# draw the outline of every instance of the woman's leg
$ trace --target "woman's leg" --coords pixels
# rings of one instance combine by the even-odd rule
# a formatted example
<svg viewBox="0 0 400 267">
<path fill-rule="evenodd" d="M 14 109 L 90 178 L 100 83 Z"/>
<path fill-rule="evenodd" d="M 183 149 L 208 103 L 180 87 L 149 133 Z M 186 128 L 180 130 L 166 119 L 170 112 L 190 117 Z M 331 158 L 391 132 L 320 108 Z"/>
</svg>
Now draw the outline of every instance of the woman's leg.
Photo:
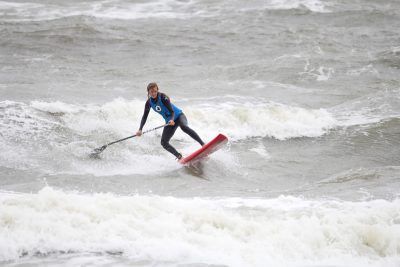
<svg viewBox="0 0 400 267">
<path fill-rule="evenodd" d="M 161 139 L 161 143 L 162 147 L 179 159 L 183 156 L 172 146 L 169 143 L 170 140 L 174 134 L 178 126 L 178 124 L 173 125 L 175 126 L 168 126 L 164 127 Z"/>
<path fill-rule="evenodd" d="M 202 146 L 204 145 L 204 143 L 197 133 L 188 126 L 188 124 L 186 116 L 182 113 L 179 117 L 178 119 L 179 123 L 178 123 L 181 129 L 187 134 L 195 140 Z"/>
</svg>

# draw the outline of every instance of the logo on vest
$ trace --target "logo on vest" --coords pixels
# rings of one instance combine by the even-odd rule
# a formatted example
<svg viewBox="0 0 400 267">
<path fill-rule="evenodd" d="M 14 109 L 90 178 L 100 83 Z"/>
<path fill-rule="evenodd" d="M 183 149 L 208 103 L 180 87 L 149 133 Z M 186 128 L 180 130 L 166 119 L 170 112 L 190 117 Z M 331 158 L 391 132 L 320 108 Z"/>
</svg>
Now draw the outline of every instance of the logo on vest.
<svg viewBox="0 0 400 267">
<path fill-rule="evenodd" d="M 156 108 L 155 106 L 156 111 L 160 112 L 161 111 L 161 107 L 157 105 Z"/>
</svg>

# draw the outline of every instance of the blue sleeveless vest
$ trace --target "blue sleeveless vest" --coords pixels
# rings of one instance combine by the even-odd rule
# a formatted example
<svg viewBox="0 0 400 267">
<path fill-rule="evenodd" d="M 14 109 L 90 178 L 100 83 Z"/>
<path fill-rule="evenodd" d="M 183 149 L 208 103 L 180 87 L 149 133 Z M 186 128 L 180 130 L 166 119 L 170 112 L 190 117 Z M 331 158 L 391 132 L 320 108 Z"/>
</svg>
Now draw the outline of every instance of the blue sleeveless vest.
<svg viewBox="0 0 400 267">
<path fill-rule="evenodd" d="M 164 119 L 167 124 L 171 119 L 172 119 L 169 111 L 166 106 L 162 103 L 161 99 L 161 95 L 160 93 L 158 94 L 157 103 L 153 103 L 152 99 L 149 99 L 150 104 L 153 110 L 161 115 Z M 182 110 L 177 107 L 171 103 L 171 105 L 174 111 L 174 116 L 173 120 L 175 121 L 182 113 Z"/>
</svg>

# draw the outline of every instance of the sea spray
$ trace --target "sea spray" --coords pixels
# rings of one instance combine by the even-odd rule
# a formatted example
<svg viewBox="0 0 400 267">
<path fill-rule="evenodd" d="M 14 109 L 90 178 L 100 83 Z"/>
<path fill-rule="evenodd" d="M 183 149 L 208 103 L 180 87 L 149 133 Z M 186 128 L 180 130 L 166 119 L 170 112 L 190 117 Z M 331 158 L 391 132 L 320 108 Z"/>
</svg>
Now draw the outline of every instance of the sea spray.
<svg viewBox="0 0 400 267">
<path fill-rule="evenodd" d="M 288 196 L 269 199 L 223 198 L 180 198 L 151 195 L 120 196 L 108 193 L 84 194 L 76 192 L 68 192 L 46 187 L 34 194 L 17 194 L 4 192 L 0 194 L 0 260 L 14 260 L 24 255 L 29 255 L 68 252 L 122 253 L 124 257 L 151 262 L 173 262 L 188 263 L 192 262 L 236 266 L 265 266 L 265 263 L 290 263 L 317 264 L 331 261 L 347 265 L 358 265 L 364 263 L 373 266 L 384 262 L 392 266 L 400 262 L 400 203 L 398 199 L 392 201 L 382 200 L 374 200 L 366 202 L 350 202 L 335 200 L 310 200 Z"/>
</svg>

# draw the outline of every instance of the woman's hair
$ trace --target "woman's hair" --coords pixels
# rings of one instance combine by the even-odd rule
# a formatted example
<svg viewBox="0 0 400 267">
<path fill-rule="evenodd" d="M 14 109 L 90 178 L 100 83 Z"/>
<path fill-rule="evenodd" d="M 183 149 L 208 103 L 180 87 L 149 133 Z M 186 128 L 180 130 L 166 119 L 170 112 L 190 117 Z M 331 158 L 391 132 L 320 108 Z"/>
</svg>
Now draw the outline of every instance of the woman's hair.
<svg viewBox="0 0 400 267">
<path fill-rule="evenodd" d="M 150 97 L 149 93 L 150 89 L 155 88 L 159 89 L 158 88 L 158 87 L 157 83 L 153 82 L 152 82 L 148 84 L 147 89 L 148 97 Z"/>
<path fill-rule="evenodd" d="M 158 90 L 158 86 L 157 83 L 153 82 L 152 82 L 150 83 L 149 83 L 147 87 L 147 91 L 149 92 L 149 90 L 155 87 L 157 87 Z"/>
</svg>

